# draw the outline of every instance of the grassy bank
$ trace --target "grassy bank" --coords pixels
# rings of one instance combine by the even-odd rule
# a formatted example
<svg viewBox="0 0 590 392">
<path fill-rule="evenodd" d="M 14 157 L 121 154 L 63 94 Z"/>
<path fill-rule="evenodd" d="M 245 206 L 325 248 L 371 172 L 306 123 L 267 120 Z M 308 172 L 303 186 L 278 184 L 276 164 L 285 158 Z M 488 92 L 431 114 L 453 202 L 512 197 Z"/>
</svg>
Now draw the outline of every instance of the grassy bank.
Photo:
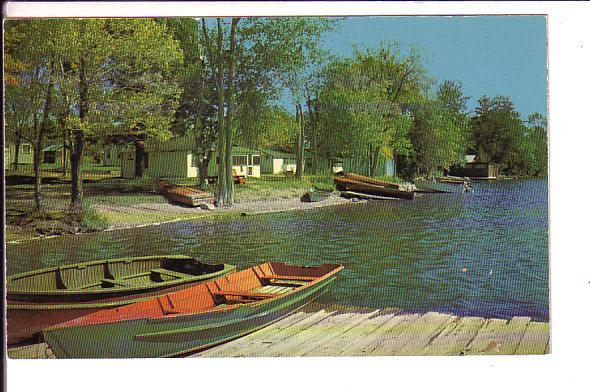
<svg viewBox="0 0 590 392">
<path fill-rule="evenodd" d="M 235 185 L 235 203 L 233 207 L 221 209 L 212 212 L 170 204 L 164 197 L 155 193 L 153 187 L 154 181 L 150 179 L 137 179 L 105 178 L 86 181 L 84 185 L 84 210 L 78 214 L 68 213 L 70 184 L 66 181 L 52 182 L 42 185 L 42 213 L 33 212 L 33 188 L 32 183 L 6 186 L 6 210 L 7 214 L 6 241 L 15 241 L 44 236 L 81 233 L 180 220 L 196 219 L 211 220 L 224 219 L 245 214 L 297 209 L 305 203 L 299 203 L 299 198 L 313 186 L 328 188 L 333 187 L 331 176 L 307 176 L 300 180 L 283 176 L 269 176 L 258 179 L 248 177 L 247 184 Z M 197 187 L 196 181 L 192 179 L 170 179 L 171 182 L 190 187 Z M 215 189 L 209 186 L 208 191 L 214 193 Z"/>
</svg>

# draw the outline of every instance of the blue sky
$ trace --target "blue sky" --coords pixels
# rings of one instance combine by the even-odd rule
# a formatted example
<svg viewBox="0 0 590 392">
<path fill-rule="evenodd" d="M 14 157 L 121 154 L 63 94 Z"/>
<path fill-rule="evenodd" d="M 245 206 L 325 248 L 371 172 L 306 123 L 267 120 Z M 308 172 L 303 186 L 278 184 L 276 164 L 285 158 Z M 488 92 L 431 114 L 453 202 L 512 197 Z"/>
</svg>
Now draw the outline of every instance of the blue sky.
<svg viewBox="0 0 590 392">
<path fill-rule="evenodd" d="M 470 96 L 469 109 L 474 109 L 477 104 L 477 99 L 484 95 L 492 96 L 503 95 L 510 97 L 523 118 L 534 112 L 547 113 L 546 21 L 544 16 L 489 16 L 413 17 L 351 17 L 341 21 L 338 31 L 327 33 L 323 41 L 323 47 L 340 56 L 352 55 L 354 45 L 361 47 L 378 47 L 382 41 L 397 41 L 403 48 L 420 47 L 427 70 L 439 83 L 447 79 L 462 82 L 464 94 Z"/>
</svg>

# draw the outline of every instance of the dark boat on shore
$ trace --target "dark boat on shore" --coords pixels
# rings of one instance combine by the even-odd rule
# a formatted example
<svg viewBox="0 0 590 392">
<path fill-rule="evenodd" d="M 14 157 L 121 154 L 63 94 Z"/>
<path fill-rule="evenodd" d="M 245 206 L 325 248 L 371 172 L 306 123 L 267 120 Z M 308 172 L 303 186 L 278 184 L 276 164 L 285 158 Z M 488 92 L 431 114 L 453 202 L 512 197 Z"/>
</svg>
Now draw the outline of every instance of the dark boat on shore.
<svg viewBox="0 0 590 392">
<path fill-rule="evenodd" d="M 147 299 L 156 295 L 185 288 L 201 282 L 217 278 L 235 270 L 235 266 L 227 264 L 210 265 L 202 263 L 189 256 L 179 255 L 160 255 L 162 256 L 134 257 L 94 261 L 31 271 L 10 276 L 7 280 L 7 300 L 8 344 L 14 344 L 35 338 L 41 330 L 53 325 L 101 310 L 129 304 Z"/>
<path fill-rule="evenodd" d="M 371 195 L 410 200 L 414 198 L 414 192 L 400 190 L 380 185 L 357 181 L 349 178 L 344 175 L 334 177 L 334 182 L 339 191 L 353 192 L 362 194 Z"/>
<path fill-rule="evenodd" d="M 210 193 L 195 189 L 175 185 L 163 180 L 158 180 L 156 184 L 156 193 L 162 194 L 165 197 L 170 201 L 192 207 L 197 207 L 204 203 L 210 204 L 214 204 L 214 198 Z"/>
<path fill-rule="evenodd" d="M 387 188 L 396 189 L 400 189 L 400 184 L 395 183 L 388 181 L 376 179 L 369 177 L 353 173 L 343 173 L 342 175 L 347 178 L 351 180 L 365 183 L 370 184 L 382 186 Z"/>
<path fill-rule="evenodd" d="M 291 266 L 283 263 L 270 262 L 205 283 L 139 303 L 95 313 L 48 328 L 43 333 L 47 343 L 58 358 L 135 358 L 179 356 L 231 340 L 260 329 L 288 315 L 318 298 L 336 278 L 336 274 L 344 268 L 340 264 L 330 264 L 314 267 Z"/>
</svg>

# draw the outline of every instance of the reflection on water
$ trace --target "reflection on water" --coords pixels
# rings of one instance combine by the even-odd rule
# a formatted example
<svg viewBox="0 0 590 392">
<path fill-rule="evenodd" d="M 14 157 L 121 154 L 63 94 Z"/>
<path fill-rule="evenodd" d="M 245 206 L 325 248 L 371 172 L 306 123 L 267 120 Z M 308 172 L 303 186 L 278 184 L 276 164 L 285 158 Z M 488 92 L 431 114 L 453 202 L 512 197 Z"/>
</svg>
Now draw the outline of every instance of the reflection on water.
<svg viewBox="0 0 590 392">
<path fill-rule="evenodd" d="M 226 222 L 209 222 L 187 221 L 127 230 L 49 239 L 7 246 L 8 274 L 52 265 L 104 258 L 135 255 L 164 254 L 193 254 L 208 262 L 225 262 L 235 264 L 241 269 L 270 260 L 309 265 L 332 262 L 344 263 L 345 267 L 333 289 L 323 300 L 338 303 L 372 307 L 390 306 L 419 311 L 434 310 L 492 317 L 530 316 L 540 320 L 548 320 L 548 232 L 547 181 L 536 179 L 476 184 L 474 195 L 437 194 L 423 195 L 412 201 L 385 202 L 340 206 L 310 211 L 240 217 Z"/>
</svg>

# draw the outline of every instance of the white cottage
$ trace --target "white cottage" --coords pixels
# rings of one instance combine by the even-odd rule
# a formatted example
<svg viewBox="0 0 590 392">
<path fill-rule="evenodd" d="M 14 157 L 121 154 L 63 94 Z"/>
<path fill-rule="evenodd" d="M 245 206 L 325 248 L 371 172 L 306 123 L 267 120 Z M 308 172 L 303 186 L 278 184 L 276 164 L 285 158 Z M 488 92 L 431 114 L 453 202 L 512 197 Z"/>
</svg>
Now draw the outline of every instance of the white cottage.
<svg viewBox="0 0 590 392">
<path fill-rule="evenodd" d="M 198 158 L 196 152 L 195 138 L 189 134 L 184 136 L 177 136 L 165 141 L 151 140 L 146 144 L 144 162 L 144 176 L 155 178 L 198 178 Z M 235 146 L 233 152 L 233 168 L 236 174 L 251 177 L 260 177 L 260 155 L 257 151 Z M 125 150 L 121 151 L 121 174 L 123 178 L 135 178 L 135 149 L 129 145 Z M 216 176 L 218 172 L 218 158 L 214 150 L 209 166 L 209 176 Z"/>
</svg>

